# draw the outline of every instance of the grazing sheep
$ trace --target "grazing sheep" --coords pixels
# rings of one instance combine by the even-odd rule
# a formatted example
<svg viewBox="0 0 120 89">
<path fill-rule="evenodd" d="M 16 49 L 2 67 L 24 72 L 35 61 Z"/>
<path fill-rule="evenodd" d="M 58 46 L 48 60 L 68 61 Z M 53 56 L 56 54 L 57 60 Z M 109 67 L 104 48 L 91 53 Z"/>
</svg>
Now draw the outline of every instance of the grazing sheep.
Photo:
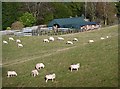
<svg viewBox="0 0 120 89">
<path fill-rule="evenodd" d="M 20 47 L 24 47 L 23 46 L 22 44 L 18 44 L 18 48 Z"/>
<path fill-rule="evenodd" d="M 71 41 L 67 41 L 66 45 L 67 44 L 73 44 L 73 42 Z"/>
<path fill-rule="evenodd" d="M 93 43 L 95 41 L 93 40 L 89 40 L 89 43 Z"/>
<path fill-rule="evenodd" d="M 4 40 L 3 42 L 4 44 L 8 44 L 8 42 Z"/>
<path fill-rule="evenodd" d="M 35 67 L 37 70 L 38 70 L 45 67 L 46 66 L 42 63 L 37 63 Z"/>
<path fill-rule="evenodd" d="M 22 40 L 18 39 L 17 38 L 16 43 L 21 43 L 21 41 Z"/>
<path fill-rule="evenodd" d="M 76 38 L 74 38 L 73 41 L 78 41 L 78 39 Z"/>
<path fill-rule="evenodd" d="M 80 66 L 80 63 L 78 63 L 76 64 L 70 65 L 71 71 L 71 73 L 73 69 L 77 69 L 77 72 Z"/>
<path fill-rule="evenodd" d="M 100 39 L 102 40 L 106 38 L 101 37 Z"/>
<path fill-rule="evenodd" d="M 50 42 L 51 41 L 54 41 L 54 38 L 53 37 L 49 37 Z"/>
<path fill-rule="evenodd" d="M 109 36 L 106 36 L 106 38 L 109 38 Z"/>
<path fill-rule="evenodd" d="M 59 40 L 64 40 L 64 38 L 60 37 L 56 38 Z"/>
<path fill-rule="evenodd" d="M 48 39 L 44 39 L 43 42 L 49 42 L 49 40 Z"/>
<path fill-rule="evenodd" d="M 56 76 L 54 72 L 53 74 L 50 74 L 45 76 L 46 82 L 46 84 L 48 80 L 52 80 L 53 83 L 53 78 L 54 80 Z"/>
<path fill-rule="evenodd" d="M 37 76 L 39 74 L 37 70 L 36 69 L 31 71 L 33 77 L 34 75 L 34 77 Z"/>
<path fill-rule="evenodd" d="M 11 40 L 12 41 L 16 41 L 11 37 L 9 37 L 9 42 Z"/>
<path fill-rule="evenodd" d="M 8 71 L 7 74 L 8 77 L 12 76 L 10 77 L 14 76 L 17 76 L 17 73 L 14 71 Z"/>
</svg>

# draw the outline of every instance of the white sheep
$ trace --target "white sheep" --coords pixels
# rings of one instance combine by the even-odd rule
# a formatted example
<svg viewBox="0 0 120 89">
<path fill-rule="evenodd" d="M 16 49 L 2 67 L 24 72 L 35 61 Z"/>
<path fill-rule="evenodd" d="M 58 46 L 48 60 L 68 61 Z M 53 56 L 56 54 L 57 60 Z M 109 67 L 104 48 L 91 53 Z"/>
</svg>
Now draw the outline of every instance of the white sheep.
<svg viewBox="0 0 120 89">
<path fill-rule="evenodd" d="M 37 63 L 35 67 L 37 70 L 38 70 L 45 67 L 46 66 L 42 63 Z"/>
<path fill-rule="evenodd" d="M 21 43 L 21 41 L 22 40 L 18 39 L 17 38 L 16 43 Z"/>
<path fill-rule="evenodd" d="M 46 82 L 46 84 L 48 80 L 52 80 L 53 83 L 53 78 L 54 80 L 56 76 L 54 72 L 53 74 L 50 74 L 45 76 Z"/>
<path fill-rule="evenodd" d="M 56 38 L 59 40 L 64 40 L 64 38 L 60 37 Z"/>
<path fill-rule="evenodd" d="M 67 44 L 73 44 L 73 42 L 71 41 L 67 41 L 66 45 Z"/>
<path fill-rule="evenodd" d="M 43 42 L 49 42 L 49 40 L 48 39 L 44 39 Z"/>
<path fill-rule="evenodd" d="M 102 37 L 100 39 L 102 40 L 106 38 Z"/>
<path fill-rule="evenodd" d="M 9 41 L 12 40 L 10 41 L 14 41 L 14 38 L 10 37 L 9 36 Z"/>
<path fill-rule="evenodd" d="M 78 41 L 78 39 L 76 38 L 74 38 L 73 41 Z"/>
<path fill-rule="evenodd" d="M 34 76 L 35 77 L 36 76 L 40 73 L 35 69 L 36 70 L 32 70 L 31 72 L 33 77 Z"/>
<path fill-rule="evenodd" d="M 7 76 L 9 77 L 12 76 L 10 77 L 14 76 L 17 76 L 17 73 L 14 71 L 7 71 Z"/>
<path fill-rule="evenodd" d="M 80 66 L 80 63 L 78 63 L 76 64 L 70 65 L 71 73 L 73 69 L 77 69 L 77 72 Z"/>
<path fill-rule="evenodd" d="M 54 37 L 49 37 L 50 42 L 51 41 L 54 41 Z"/>
<path fill-rule="evenodd" d="M 106 38 L 109 38 L 109 36 L 106 36 Z"/>
<path fill-rule="evenodd" d="M 93 43 L 95 41 L 93 40 L 89 40 L 89 43 Z"/>
<path fill-rule="evenodd" d="M 21 47 L 23 47 L 23 44 L 18 44 L 18 48 Z"/>
<path fill-rule="evenodd" d="M 4 44 L 8 44 L 8 42 L 4 40 L 3 42 Z"/>
</svg>

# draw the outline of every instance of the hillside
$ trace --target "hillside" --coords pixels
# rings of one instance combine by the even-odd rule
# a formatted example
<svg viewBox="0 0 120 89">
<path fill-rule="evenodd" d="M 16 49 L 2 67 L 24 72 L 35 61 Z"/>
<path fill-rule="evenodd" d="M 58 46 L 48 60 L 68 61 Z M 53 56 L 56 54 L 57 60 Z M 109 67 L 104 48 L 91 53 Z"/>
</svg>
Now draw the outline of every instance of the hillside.
<svg viewBox="0 0 120 89">
<path fill-rule="evenodd" d="M 22 40 L 22 44 L 25 46 L 22 48 L 17 48 L 17 47 L 16 43 L 11 41 L 7 46 L 3 44 L 2 49 L 3 72 L 3 80 L 2 78 L 3 83 L 3 87 L 15 87 L 13 86 L 20 87 L 71 87 L 98 87 L 96 86 L 105 87 L 117 87 L 118 83 L 118 74 L 117 76 L 118 70 L 118 27 L 116 26 L 112 26 L 110 27 L 106 27 L 99 30 L 97 30 L 86 32 L 76 33 L 74 34 L 60 35 L 66 39 L 64 41 L 60 41 L 56 40 L 57 37 L 55 35 L 55 41 L 53 42 L 47 43 L 43 43 L 43 38 L 48 38 L 48 36 L 42 36 L 22 37 L 13 37 L 16 39 L 18 38 Z M 34 68 L 37 62 L 38 64 L 39 62 L 43 62 L 45 64 L 45 68 L 40 70 L 39 72 L 40 74 L 36 77 L 35 78 L 31 76 L 31 72 Z M 52 82 L 50 81 L 49 80 L 47 84 L 44 79 L 45 75 L 49 73 L 53 73 L 53 71 L 56 75 L 56 79 Z M 70 72 L 69 67 L 72 63 L 78 63 L 78 61 L 81 65 L 79 71 L 76 71 Z M 6 74 L 8 70 L 15 70 L 18 74 L 18 76 L 16 77 L 11 78 L 7 78 Z M 79 41 L 73 43 L 75 44 L 71 45 L 66 44 L 67 39 L 68 40 L 72 40 L 75 36 Z M 112 37 L 107 39 L 101 40 L 100 39 L 101 36 L 106 38 L 107 35 Z M 92 39 L 96 42 L 92 43 L 88 43 L 88 39 L 89 40 Z M 7 40 L 8 42 L 8 36 L 3 36 L 3 40 Z"/>
</svg>

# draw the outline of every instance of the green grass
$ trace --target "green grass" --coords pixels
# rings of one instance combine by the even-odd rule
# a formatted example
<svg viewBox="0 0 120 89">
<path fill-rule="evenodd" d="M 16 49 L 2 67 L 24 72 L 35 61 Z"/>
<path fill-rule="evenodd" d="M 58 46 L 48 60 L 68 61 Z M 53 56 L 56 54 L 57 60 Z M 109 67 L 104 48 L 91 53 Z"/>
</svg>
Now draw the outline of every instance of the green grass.
<svg viewBox="0 0 120 89">
<path fill-rule="evenodd" d="M 3 78 L 2 77 L 3 84 L 2 82 L 3 87 L 99 87 L 117 87 L 118 83 L 118 74 L 117 76 L 118 70 L 118 30 L 117 26 L 113 26 L 111 27 L 107 27 L 100 30 L 88 32 L 84 32 L 75 34 L 66 35 L 62 35 L 65 39 L 65 41 L 60 41 L 55 40 L 55 42 L 45 43 L 42 42 L 44 38 L 48 38 L 48 36 L 46 36 L 20 37 L 24 46 L 23 48 L 17 48 L 17 46 L 15 42 L 11 42 L 10 41 L 8 45 L 3 45 L 2 50 L 3 54 L 2 58 L 3 64 L 3 74 L 2 72 Z M 34 69 L 36 63 L 39 63 L 37 62 L 42 62 L 45 64 L 45 68 L 40 70 L 39 72 L 40 74 L 36 77 L 35 78 L 30 75 L 32 69 Z M 56 78 L 54 82 L 48 81 L 48 83 L 45 83 L 44 76 L 49 73 L 53 73 L 53 71 L 56 75 Z M 70 72 L 69 67 L 72 63 L 78 63 L 78 61 L 81 65 L 79 71 L 76 71 Z M 9 70 L 14 70 L 18 73 L 18 77 L 7 78 L 6 73 Z M 65 44 L 67 40 L 71 40 L 75 37 L 79 38 L 79 42 L 74 42 L 74 45 L 69 45 Z M 101 36 L 106 37 L 107 35 L 111 35 L 111 38 L 103 40 L 99 40 Z M 95 40 L 95 43 L 89 44 L 87 40 L 91 39 Z M 8 40 L 8 36 L 3 36 L 3 40 Z M 16 39 L 19 37 L 13 37 Z M 14 63 L 11 65 L 9 64 Z"/>
</svg>

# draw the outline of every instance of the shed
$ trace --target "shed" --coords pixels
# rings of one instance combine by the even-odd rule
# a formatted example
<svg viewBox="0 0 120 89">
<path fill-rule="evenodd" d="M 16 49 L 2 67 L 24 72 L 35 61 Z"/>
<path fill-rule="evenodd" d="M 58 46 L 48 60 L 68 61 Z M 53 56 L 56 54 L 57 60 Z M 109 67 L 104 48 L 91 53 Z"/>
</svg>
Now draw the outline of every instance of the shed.
<svg viewBox="0 0 120 89">
<path fill-rule="evenodd" d="M 84 19 L 83 17 L 73 17 L 71 18 L 67 18 L 55 19 L 51 21 L 48 25 L 48 27 L 51 27 L 56 25 L 61 28 L 80 28 L 80 26 L 85 25 L 87 23 Z"/>
</svg>

